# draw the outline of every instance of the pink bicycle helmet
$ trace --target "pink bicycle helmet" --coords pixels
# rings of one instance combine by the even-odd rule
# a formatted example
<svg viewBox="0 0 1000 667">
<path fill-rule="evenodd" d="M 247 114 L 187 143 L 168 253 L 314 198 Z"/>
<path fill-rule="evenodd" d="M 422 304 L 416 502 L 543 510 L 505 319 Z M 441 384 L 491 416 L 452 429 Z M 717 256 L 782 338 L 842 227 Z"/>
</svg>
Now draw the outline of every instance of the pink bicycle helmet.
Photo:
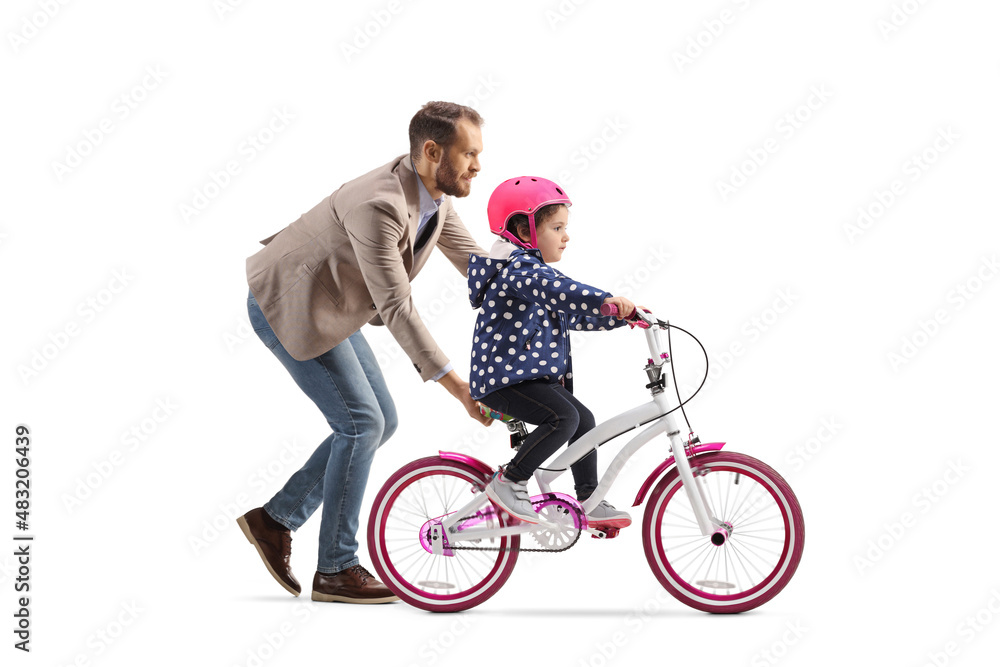
<svg viewBox="0 0 1000 667">
<path fill-rule="evenodd" d="M 522 247 L 537 248 L 537 241 L 534 215 L 541 208 L 547 205 L 556 204 L 573 205 L 562 188 L 552 181 L 539 177 L 523 176 L 509 179 L 500 184 L 493 192 L 488 203 L 487 210 L 491 232 Z M 530 232 L 530 246 L 526 244 L 505 227 L 514 214 L 523 214 L 528 217 Z"/>
</svg>

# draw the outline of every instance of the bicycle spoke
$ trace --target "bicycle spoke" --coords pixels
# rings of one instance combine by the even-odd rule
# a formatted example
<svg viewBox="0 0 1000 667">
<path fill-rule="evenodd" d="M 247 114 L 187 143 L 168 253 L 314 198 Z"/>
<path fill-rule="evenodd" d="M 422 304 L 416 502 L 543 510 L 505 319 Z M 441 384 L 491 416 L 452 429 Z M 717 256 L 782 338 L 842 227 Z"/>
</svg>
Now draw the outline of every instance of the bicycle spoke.
<svg viewBox="0 0 1000 667">
<path fill-rule="evenodd" d="M 697 561 L 698 557 L 707 552 L 708 548 L 714 548 L 710 542 L 706 541 L 698 547 L 689 551 L 678 558 L 673 560 L 674 563 L 679 564 L 690 555 L 690 560 L 682 567 L 687 568 Z"/>
<path fill-rule="evenodd" d="M 664 514 L 668 514 L 677 518 L 683 520 L 692 525 L 697 527 L 698 525 L 697 520 L 693 518 L 689 518 L 676 512 L 667 510 Z M 693 515 L 693 510 L 691 514 Z"/>
<path fill-rule="evenodd" d="M 774 515 L 761 517 L 748 522 L 742 521 L 737 524 L 734 523 L 734 526 L 738 525 L 740 529 L 740 532 L 746 532 L 746 526 L 753 525 L 764 522 L 773 522 L 777 520 L 779 525 L 783 527 L 784 523 L 780 511 L 779 511 Z M 772 509 L 778 509 L 775 505 Z"/>
<path fill-rule="evenodd" d="M 782 538 L 769 537 L 760 535 L 745 534 L 746 532 L 741 531 L 738 536 L 739 539 L 753 539 L 762 540 L 779 543 L 784 543 L 786 539 Z"/>
<path fill-rule="evenodd" d="M 693 539 L 683 543 L 671 546 L 670 548 L 665 550 L 675 551 L 680 548 L 682 548 L 695 543 L 703 544 L 706 540 L 705 536 L 698 535 L 693 537 L 692 535 Z"/>
<path fill-rule="evenodd" d="M 705 569 L 705 574 L 707 578 L 710 574 L 714 563 L 715 565 L 718 558 L 719 549 L 720 548 L 716 547 L 711 550 L 710 555 L 709 561 Z M 718 581 L 717 575 L 714 580 Z M 700 587 L 705 588 L 705 585 Z"/>
<path fill-rule="evenodd" d="M 726 488 L 725 498 L 722 505 L 724 515 L 728 515 L 729 500 L 733 485 L 727 483 L 725 488 Z M 716 487 L 720 496 L 722 493 L 720 488 L 721 482 L 721 475 L 714 475 L 716 482 Z M 714 506 L 712 509 L 712 513 L 716 518 L 720 518 L 720 515 L 716 512 Z"/>
<path fill-rule="evenodd" d="M 427 552 L 422 546 L 418 544 L 416 549 L 411 552 L 413 553 L 406 553 L 403 549 L 393 551 L 393 561 L 397 568 L 408 560 L 417 556 L 428 556 Z M 400 557 L 397 555 L 402 553 L 406 554 Z"/>
<path fill-rule="evenodd" d="M 756 499 L 747 507 L 743 509 L 739 515 L 732 518 L 731 522 L 735 524 L 739 522 L 743 522 L 754 517 L 761 512 L 776 506 L 771 496 L 766 491 L 762 491 Z"/>
<path fill-rule="evenodd" d="M 417 516 L 423 520 L 426 520 L 432 517 L 427 514 L 425 508 L 414 502 L 410 499 L 401 497 L 397 498 L 396 505 L 399 510 L 405 510 L 416 516 Z"/>
<path fill-rule="evenodd" d="M 411 533 L 418 533 L 424 524 L 418 524 L 403 520 L 397 517 L 393 520 L 393 525 L 389 528 L 392 530 L 402 532 L 407 531 Z"/>
<path fill-rule="evenodd" d="M 456 560 L 456 570 L 460 569 L 465 576 L 466 580 L 470 583 L 469 589 L 474 582 L 473 578 L 469 575 L 464 563 L 464 559 L 459 556 Z"/>
<path fill-rule="evenodd" d="M 699 562 L 698 560 L 694 571 L 695 577 L 692 578 L 697 578 L 697 573 L 702 571 L 702 564 L 704 564 L 706 560 L 710 560 L 714 553 L 715 547 L 710 542 L 706 542 L 705 548 L 699 554 L 704 553 Z M 696 561 L 692 560 L 692 564 Z"/>
<path fill-rule="evenodd" d="M 738 539 L 736 540 L 731 540 L 735 546 L 747 551 L 751 551 L 762 560 L 766 560 L 760 554 L 768 554 L 774 557 L 774 560 L 778 560 L 781 556 L 781 552 L 765 548 L 764 545 L 750 544 L 745 543 Z"/>
<path fill-rule="evenodd" d="M 411 526 L 418 529 L 431 517 L 416 513 L 404 508 L 400 508 L 400 511 L 395 513 L 391 520 L 395 523 L 403 523 L 404 525 Z M 400 513 L 404 513 L 416 517 L 419 523 L 413 523 L 409 521 L 405 521 L 400 517 Z"/>
<path fill-rule="evenodd" d="M 457 502 L 461 496 L 462 492 L 464 488 L 462 484 L 458 483 L 453 485 L 454 489 L 454 499 L 449 491 L 446 496 L 445 511 L 452 512 L 453 503 Z"/>
<path fill-rule="evenodd" d="M 761 580 L 766 579 L 766 574 L 760 571 L 760 569 L 750 560 L 749 556 L 744 556 L 742 552 L 743 551 L 738 544 L 730 540 L 729 543 L 733 548 L 734 552 L 744 557 L 746 563 L 756 571 Z"/>
<path fill-rule="evenodd" d="M 664 522 L 660 522 L 662 527 L 670 527 L 677 528 L 683 530 L 689 530 L 692 528 L 689 526 L 683 526 L 676 524 L 672 524 Z M 689 533 L 692 535 L 701 535 L 700 531 L 696 533 Z"/>
<path fill-rule="evenodd" d="M 394 554 L 406 554 L 409 550 L 413 550 L 419 553 L 427 553 L 423 546 L 417 541 L 410 540 L 410 544 L 404 546 L 393 548 L 390 552 Z"/>
<path fill-rule="evenodd" d="M 734 565 L 732 568 L 732 576 L 738 592 L 742 592 L 746 590 L 740 581 L 739 574 Z M 728 580 L 731 564 L 730 551 L 728 545 L 724 545 L 723 550 L 724 548 L 723 554 L 726 564 L 727 582 Z"/>
<path fill-rule="evenodd" d="M 435 476 L 430 478 L 432 480 L 429 485 L 437 496 L 441 507 L 447 508 L 445 500 L 443 496 L 441 487 L 443 486 L 444 480 L 439 476 Z"/>
<path fill-rule="evenodd" d="M 732 507 L 727 513 L 726 517 L 733 517 L 728 519 L 731 523 L 735 523 L 742 518 L 742 513 L 748 510 L 743 509 L 746 504 L 755 493 L 760 493 L 759 484 L 756 480 L 744 475 L 742 485 L 746 489 L 741 500 L 738 493 Z M 754 503 L 751 503 L 750 509 L 754 508 Z"/>
<path fill-rule="evenodd" d="M 743 558 L 735 549 L 731 549 L 728 544 L 726 546 L 727 552 L 742 568 L 745 575 L 748 581 L 749 585 L 744 587 L 743 590 L 748 590 L 753 587 L 753 578 L 748 570 Z"/>
<path fill-rule="evenodd" d="M 446 512 L 452 512 L 454 506 L 461 497 L 463 490 L 467 487 L 459 480 L 448 478 L 441 481 L 444 492 L 444 501 L 443 506 Z"/>
</svg>

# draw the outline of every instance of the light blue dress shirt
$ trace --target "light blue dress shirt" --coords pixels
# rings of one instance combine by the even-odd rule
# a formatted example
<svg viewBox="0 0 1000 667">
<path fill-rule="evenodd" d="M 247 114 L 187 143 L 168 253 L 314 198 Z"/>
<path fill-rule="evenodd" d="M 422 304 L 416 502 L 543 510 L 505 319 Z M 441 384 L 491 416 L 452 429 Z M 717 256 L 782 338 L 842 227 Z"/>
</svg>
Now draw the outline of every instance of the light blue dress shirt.
<svg viewBox="0 0 1000 667">
<path fill-rule="evenodd" d="M 420 210 L 420 218 L 416 238 L 419 238 L 421 233 L 428 222 L 438 210 L 443 200 L 443 196 L 437 199 L 433 199 L 422 182 L 418 175 Z M 453 365 L 450 361 L 440 372 L 430 379 L 434 381 L 437 381 L 453 369 Z M 416 175 L 417 173 L 411 158 L 411 167 Z M 430 250 L 429 245 L 422 250 Z"/>
</svg>

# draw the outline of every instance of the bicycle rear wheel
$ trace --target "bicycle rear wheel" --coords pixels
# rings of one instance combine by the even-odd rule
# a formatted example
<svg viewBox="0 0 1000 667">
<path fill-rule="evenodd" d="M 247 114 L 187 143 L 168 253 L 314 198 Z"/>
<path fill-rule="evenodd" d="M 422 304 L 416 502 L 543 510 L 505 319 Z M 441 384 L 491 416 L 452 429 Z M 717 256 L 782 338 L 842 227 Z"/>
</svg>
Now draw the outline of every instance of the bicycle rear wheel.
<svg viewBox="0 0 1000 667">
<path fill-rule="evenodd" d="M 736 613 L 755 608 L 776 596 L 790 580 L 800 561 L 804 543 L 804 525 L 801 508 L 791 488 L 779 474 L 767 465 L 749 456 L 728 452 L 700 454 L 691 460 L 692 469 L 701 480 L 711 515 L 725 523 L 728 535 L 715 536 L 719 544 L 713 543 L 712 536 L 702 535 L 676 468 L 663 477 L 652 492 L 644 513 L 643 540 L 647 560 L 658 580 L 673 596 L 693 608 L 712 613 Z"/>
<path fill-rule="evenodd" d="M 469 502 L 475 493 L 481 493 L 489 480 L 482 472 L 465 463 L 439 457 L 427 457 L 406 465 L 387 480 L 374 501 L 368 525 L 368 545 L 373 564 L 383 582 L 402 600 L 421 609 L 440 612 L 465 610 L 482 603 L 496 593 L 509 577 L 517 560 L 521 539 L 518 535 L 461 542 L 458 547 L 480 547 L 488 550 L 453 548 L 444 536 L 443 545 L 435 549 L 437 536 L 433 530 L 434 524 Z M 487 502 L 486 506 L 459 526 L 469 528 L 498 528 L 509 524 Z"/>
</svg>

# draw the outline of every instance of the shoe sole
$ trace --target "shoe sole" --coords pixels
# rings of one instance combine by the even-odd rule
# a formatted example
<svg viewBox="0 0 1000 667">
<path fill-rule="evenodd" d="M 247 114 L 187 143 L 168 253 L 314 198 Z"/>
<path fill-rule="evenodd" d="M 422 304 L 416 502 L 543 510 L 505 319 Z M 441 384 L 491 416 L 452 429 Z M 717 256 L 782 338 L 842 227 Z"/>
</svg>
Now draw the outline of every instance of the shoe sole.
<svg viewBox="0 0 1000 667">
<path fill-rule="evenodd" d="M 313 591 L 311 598 L 314 601 L 327 602 L 336 602 L 360 604 L 378 604 L 399 601 L 398 596 L 394 595 L 377 598 L 357 598 L 338 595 L 324 594 Z"/>
<path fill-rule="evenodd" d="M 240 516 L 237 520 L 237 522 L 248 541 L 253 545 L 267 569 L 272 576 L 283 588 L 294 596 L 298 597 L 301 594 L 283 581 L 270 565 L 257 541 L 253 536 L 244 517 Z"/>
<path fill-rule="evenodd" d="M 607 519 L 592 519 L 588 517 L 587 520 L 588 528 L 598 528 L 602 527 L 615 528 L 624 528 L 630 526 L 632 522 L 631 518 Z"/>
<path fill-rule="evenodd" d="M 488 485 L 485 490 L 485 493 L 489 499 L 495 503 L 501 509 L 511 516 L 526 523 L 533 524 L 538 524 L 543 523 L 536 513 L 533 518 L 527 518 L 515 513 L 509 509 L 497 498 L 492 495 Z"/>
</svg>

